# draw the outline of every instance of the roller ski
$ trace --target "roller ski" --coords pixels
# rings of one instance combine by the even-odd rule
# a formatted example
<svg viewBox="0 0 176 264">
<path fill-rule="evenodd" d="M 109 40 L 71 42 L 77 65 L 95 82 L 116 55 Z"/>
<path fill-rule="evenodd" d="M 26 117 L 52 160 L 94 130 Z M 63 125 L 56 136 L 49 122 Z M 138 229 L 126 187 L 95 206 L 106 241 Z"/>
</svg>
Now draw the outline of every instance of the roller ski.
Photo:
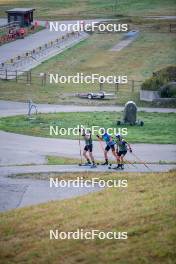
<svg viewBox="0 0 176 264">
<path fill-rule="evenodd" d="M 80 163 L 79 166 L 86 166 L 90 167 L 92 165 L 91 162 L 87 162 L 85 163 Z"/>
<path fill-rule="evenodd" d="M 113 167 L 111 166 L 108 167 L 108 169 L 112 169 L 117 170 L 121 169 L 122 171 L 124 168 L 124 164 L 118 164 L 118 165 Z"/>
<path fill-rule="evenodd" d="M 97 168 L 97 165 L 95 163 L 91 165 L 90 168 Z"/>
<path fill-rule="evenodd" d="M 105 162 L 100 165 L 104 166 L 109 165 L 108 161 L 105 161 Z"/>
</svg>

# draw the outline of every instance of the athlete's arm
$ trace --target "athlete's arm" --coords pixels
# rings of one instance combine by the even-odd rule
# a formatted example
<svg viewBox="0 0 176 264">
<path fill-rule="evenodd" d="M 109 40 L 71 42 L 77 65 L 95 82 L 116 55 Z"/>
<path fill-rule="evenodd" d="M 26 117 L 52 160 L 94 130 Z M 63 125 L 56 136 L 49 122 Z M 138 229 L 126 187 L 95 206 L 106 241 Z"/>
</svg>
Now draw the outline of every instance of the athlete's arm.
<svg viewBox="0 0 176 264">
<path fill-rule="evenodd" d="M 103 141 L 103 138 L 101 137 L 97 134 L 96 136 L 99 140 Z"/>
</svg>

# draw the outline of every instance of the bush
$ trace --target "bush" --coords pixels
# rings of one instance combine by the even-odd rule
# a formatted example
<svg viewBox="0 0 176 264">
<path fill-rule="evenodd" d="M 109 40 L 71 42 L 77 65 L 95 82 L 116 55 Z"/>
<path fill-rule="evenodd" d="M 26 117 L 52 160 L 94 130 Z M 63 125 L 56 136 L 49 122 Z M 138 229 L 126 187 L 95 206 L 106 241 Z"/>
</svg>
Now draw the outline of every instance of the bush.
<svg viewBox="0 0 176 264">
<path fill-rule="evenodd" d="M 160 91 L 161 91 L 161 97 L 164 98 L 176 98 L 176 82 L 172 82 L 174 83 L 169 83 L 163 86 Z"/>
<path fill-rule="evenodd" d="M 142 90 L 146 90 L 159 91 L 161 87 L 169 82 L 171 82 L 176 81 L 176 66 L 170 66 L 168 67 L 163 69 L 157 72 L 153 73 L 153 76 L 145 81 L 142 85 L 141 88 Z"/>
</svg>

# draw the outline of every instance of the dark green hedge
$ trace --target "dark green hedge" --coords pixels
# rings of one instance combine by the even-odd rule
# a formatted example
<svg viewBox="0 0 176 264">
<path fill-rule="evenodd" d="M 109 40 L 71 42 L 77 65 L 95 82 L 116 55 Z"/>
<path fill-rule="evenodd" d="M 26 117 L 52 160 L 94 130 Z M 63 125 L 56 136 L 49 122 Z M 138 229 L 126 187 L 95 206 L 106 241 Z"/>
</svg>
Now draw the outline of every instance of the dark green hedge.
<svg viewBox="0 0 176 264">
<path fill-rule="evenodd" d="M 176 81 L 176 66 L 170 66 L 168 67 L 163 69 L 157 72 L 153 73 L 153 76 L 145 81 L 142 85 L 141 88 L 143 90 L 159 91 L 161 87 L 165 84 L 169 83 L 170 82 Z"/>
</svg>

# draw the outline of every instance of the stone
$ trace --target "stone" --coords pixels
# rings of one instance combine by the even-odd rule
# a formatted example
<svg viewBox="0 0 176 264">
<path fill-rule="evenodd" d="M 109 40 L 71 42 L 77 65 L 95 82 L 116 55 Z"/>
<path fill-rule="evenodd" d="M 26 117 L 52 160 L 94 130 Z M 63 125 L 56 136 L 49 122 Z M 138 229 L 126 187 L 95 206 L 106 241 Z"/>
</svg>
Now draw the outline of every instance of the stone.
<svg viewBox="0 0 176 264">
<path fill-rule="evenodd" d="M 144 122 L 140 120 L 137 120 L 137 107 L 135 103 L 136 102 L 130 101 L 128 101 L 125 105 L 124 111 L 123 113 L 123 117 L 122 121 L 117 121 L 117 125 L 127 124 L 130 125 L 138 125 L 143 126 L 144 124 Z"/>
<path fill-rule="evenodd" d="M 132 101 L 128 101 L 125 105 L 124 111 L 123 118 L 124 123 L 128 123 L 132 125 L 134 125 L 136 123 L 137 113 L 137 108 L 136 104 Z"/>
</svg>

